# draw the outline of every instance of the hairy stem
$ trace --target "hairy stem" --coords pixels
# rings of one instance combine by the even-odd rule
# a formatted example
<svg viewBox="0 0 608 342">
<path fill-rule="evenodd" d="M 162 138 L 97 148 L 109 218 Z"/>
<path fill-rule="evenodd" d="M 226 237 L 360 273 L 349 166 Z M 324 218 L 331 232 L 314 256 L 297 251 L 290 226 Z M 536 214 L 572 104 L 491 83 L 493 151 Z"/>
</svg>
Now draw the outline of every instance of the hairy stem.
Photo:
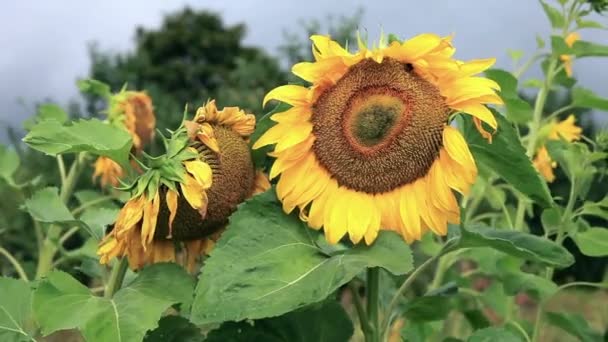
<svg viewBox="0 0 608 342">
<path fill-rule="evenodd" d="M 380 342 L 382 331 L 379 320 L 379 301 L 380 269 L 376 267 L 367 270 L 367 311 L 368 323 L 371 329 L 367 342 Z"/>
</svg>

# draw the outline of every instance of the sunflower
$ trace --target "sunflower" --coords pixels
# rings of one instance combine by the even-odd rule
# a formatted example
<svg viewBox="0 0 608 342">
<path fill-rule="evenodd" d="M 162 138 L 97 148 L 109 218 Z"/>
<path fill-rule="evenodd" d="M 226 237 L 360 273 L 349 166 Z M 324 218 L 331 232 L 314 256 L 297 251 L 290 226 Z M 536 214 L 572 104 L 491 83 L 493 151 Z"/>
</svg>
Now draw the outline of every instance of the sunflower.
<svg viewBox="0 0 608 342">
<path fill-rule="evenodd" d="M 130 134 L 133 141 L 133 153 L 137 155 L 143 150 L 144 145 L 150 143 L 154 136 L 156 120 L 151 99 L 145 92 L 129 91 L 124 90 L 110 97 L 108 115 L 109 123 L 125 130 Z M 110 185 L 115 187 L 119 185 L 119 179 L 123 177 L 125 173 L 119 165 L 110 159 L 105 157 L 100 157 L 95 161 L 93 179 L 99 178 L 102 187 Z"/>
<path fill-rule="evenodd" d="M 277 123 L 255 143 L 254 148 L 275 144 L 272 155 L 276 159 L 270 171 L 271 179 L 281 174 L 276 190 L 286 213 L 299 208 L 300 218 L 315 230 L 323 227 L 328 242 L 336 243 L 347 234 L 354 244 L 363 239 L 368 245 L 374 241 L 380 229 L 396 230 L 409 242 L 419 239 L 427 229 L 439 235 L 446 235 L 448 222 L 459 223 L 459 208 L 452 189 L 466 195 L 477 174 L 475 162 L 462 135 L 448 124 L 452 115 L 461 112 L 472 115 L 476 126 L 482 135 L 491 140 L 492 135 L 482 125 L 482 121 L 494 130 L 498 127 L 492 112 L 483 104 L 502 104 L 501 98 L 494 92 L 500 87 L 489 79 L 473 76 L 493 65 L 495 59 L 482 59 L 465 62 L 451 58 L 454 52 L 450 37 L 422 34 L 402 43 L 395 40 L 388 45 L 381 39 L 379 47 L 370 49 L 359 40 L 359 52 L 351 53 L 326 36 L 312 35 L 314 62 L 295 64 L 292 73 L 313 84 L 307 87 L 295 85 L 280 86 L 267 94 L 264 101 L 279 100 L 293 107 L 270 118 Z"/>
<path fill-rule="evenodd" d="M 572 70 L 572 65 L 573 57 L 570 55 L 561 55 L 560 58 L 563 63 L 565 71 L 568 77 L 571 77 L 573 73 Z M 580 34 L 577 32 L 573 32 L 569 34 L 568 34 L 565 40 L 566 45 L 571 48 L 574 44 L 576 41 L 580 40 Z"/>
<path fill-rule="evenodd" d="M 208 250 L 226 223 L 229 216 L 243 200 L 257 192 L 266 190 L 269 182 L 261 173 L 255 174 L 246 139 L 255 128 L 255 117 L 235 107 L 218 110 L 212 100 L 206 106 L 199 109 L 193 121 L 187 121 L 168 139 L 164 139 L 167 153 L 160 157 L 150 158 L 150 166 L 129 188 L 133 194 L 121 210 L 111 231 L 102 242 L 98 251 L 103 265 L 114 257 L 127 256 L 131 269 L 138 269 L 149 263 L 177 260 L 176 247 L 184 250 L 182 261 L 192 271 L 198 255 Z"/>
<path fill-rule="evenodd" d="M 575 116 L 571 114 L 568 118 L 559 122 L 555 121 L 552 122 L 543 129 L 544 131 L 548 131 L 546 138 L 548 140 L 558 140 L 562 139 L 568 142 L 572 142 L 580 139 L 583 130 L 575 124 Z M 544 178 L 549 182 L 553 182 L 555 179 L 553 169 L 557 167 L 557 163 L 552 160 L 545 146 L 543 144 L 538 150 L 534 158 L 533 163 L 535 167 Z"/>
</svg>

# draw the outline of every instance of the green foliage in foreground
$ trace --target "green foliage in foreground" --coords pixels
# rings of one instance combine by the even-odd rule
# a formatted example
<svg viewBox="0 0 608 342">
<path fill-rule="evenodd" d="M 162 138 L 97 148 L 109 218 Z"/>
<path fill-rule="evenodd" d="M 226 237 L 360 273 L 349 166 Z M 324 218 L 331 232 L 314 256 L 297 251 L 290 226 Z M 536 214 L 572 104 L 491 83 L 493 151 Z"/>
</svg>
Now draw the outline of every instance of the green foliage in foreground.
<svg viewBox="0 0 608 342">
<path fill-rule="evenodd" d="M 559 311 L 552 304 L 560 293 L 574 287 L 608 288 L 606 281 L 555 283 L 554 272 L 580 263 L 563 245 L 568 240 L 587 258 L 608 257 L 608 195 L 590 191 L 605 181 L 608 165 L 608 132 L 576 142 L 545 139 L 551 122 L 580 108 L 608 111 L 608 100 L 577 84 L 574 78 L 566 76 L 561 55 L 571 55 L 573 59 L 608 56 L 608 46 L 580 40 L 569 47 L 564 40 L 568 33 L 586 28 L 600 29 L 605 25 L 587 19 L 590 11 L 603 8 L 599 1 L 561 0 L 556 3 L 540 2 L 554 31 L 547 44 L 539 38 L 539 51 L 520 67 L 522 53 L 513 52 L 515 71 L 492 69 L 486 75 L 500 84 L 505 106 L 494 112 L 500 126 L 491 144 L 480 137 L 468 115 L 455 115 L 480 171 L 470 195 L 459 198 L 463 223 L 450 227 L 446 238 L 428 234 L 418 243 L 408 245 L 394 232 L 382 231 L 372 245 L 328 244 L 321 232 L 310 229 L 295 215 L 285 215 L 273 188 L 240 204 L 208 258 L 194 275 L 177 265 L 165 263 L 149 266 L 136 273 L 127 271 L 124 260 L 115 260 L 109 267 L 101 266 L 95 251 L 127 195 L 115 189 L 103 192 L 81 184 L 90 175 L 90 166 L 96 156 L 107 156 L 127 167 L 132 143 L 129 135 L 95 118 L 70 121 L 65 111 L 55 105 L 44 105 L 26 125 L 29 132 L 24 141 L 31 150 L 55 157 L 57 182 L 52 182 L 39 170 L 24 170 L 26 156 L 19 148 L 0 147 L 0 193 L 15 204 L 0 217 L 0 341 L 36 341 L 55 333 L 79 334 L 88 341 L 285 341 L 541 341 L 552 331 L 583 341 L 601 341 L 607 332 L 580 313 Z M 225 28 L 217 16 L 188 10 L 168 18 L 162 31 L 139 31 L 135 54 L 121 57 L 98 56 L 93 70 L 112 85 L 92 80 L 80 82 L 81 89 L 90 94 L 106 94 L 126 81 L 135 86 L 149 88 L 154 98 L 161 97 L 159 110 L 208 96 L 240 95 L 247 91 L 256 102 L 268 88 L 284 82 L 283 77 L 261 51 L 240 46 L 242 26 Z M 530 159 L 541 145 L 558 165 L 554 171 L 567 190 L 559 193 L 540 176 Z M 568 103 L 547 114 L 548 96 L 560 90 L 569 90 Z M 537 61 L 545 74 L 543 80 L 524 79 L 525 71 Z M 268 116 L 260 117 L 251 144 L 273 125 Z M 257 167 L 267 169 L 272 163 L 263 150 L 252 153 Z M 537 89 L 535 104 L 529 104 L 519 92 L 522 85 Z M 533 317 L 524 316 L 520 301 L 532 302 Z M 198 62 L 185 65 L 178 63 L 181 57 L 194 56 Z M 208 80 L 201 86 L 187 76 Z M 184 41 L 173 40 L 185 30 Z M 292 45 L 288 53 L 302 53 Z M 207 39 L 201 44 L 196 40 L 201 34 Z M 273 113 L 288 109 L 280 104 Z M 23 215 L 6 215 L 19 209 Z M 213 79 L 219 69 L 222 80 Z"/>
</svg>

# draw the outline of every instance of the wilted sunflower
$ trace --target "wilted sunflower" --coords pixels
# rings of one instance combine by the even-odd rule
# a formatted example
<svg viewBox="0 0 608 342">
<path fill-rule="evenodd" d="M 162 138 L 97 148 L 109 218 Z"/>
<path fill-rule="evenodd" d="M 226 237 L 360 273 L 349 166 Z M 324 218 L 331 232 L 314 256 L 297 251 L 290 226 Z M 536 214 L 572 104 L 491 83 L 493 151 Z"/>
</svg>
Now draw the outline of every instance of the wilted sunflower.
<svg viewBox="0 0 608 342">
<path fill-rule="evenodd" d="M 109 123 L 128 131 L 132 138 L 133 142 L 133 151 L 137 156 L 143 149 L 143 147 L 153 139 L 156 121 L 151 98 L 144 92 L 129 91 L 123 90 L 121 92 L 113 95 L 109 101 L 108 117 Z M 103 187 L 110 185 L 115 187 L 119 185 L 119 179 L 124 176 L 124 170 L 116 163 L 110 159 L 105 157 L 99 157 L 95 163 L 94 168 L 94 178 L 100 178 L 100 182 Z"/>
<path fill-rule="evenodd" d="M 483 104 L 502 104 L 495 92 L 499 85 L 489 79 L 472 76 L 490 67 L 495 59 L 483 59 L 464 62 L 452 58 L 454 51 L 450 37 L 442 38 L 432 34 L 422 34 L 402 43 L 394 41 L 387 45 L 381 39 L 380 48 L 369 49 L 359 40 L 359 51 L 352 54 L 328 37 L 316 35 L 311 37 L 315 62 L 296 64 L 292 69 L 294 74 L 313 84 L 309 87 L 287 85 L 276 88 L 267 94 L 263 102 L 278 100 L 291 105 L 290 109 L 272 116 L 276 124 L 257 141 L 254 148 L 276 143 L 272 154 L 276 159 L 270 173 L 271 178 L 282 174 L 277 186 L 277 193 L 287 214 L 298 207 L 301 219 L 314 229 L 323 228 L 329 242 L 336 244 L 346 233 L 355 244 L 363 238 L 368 245 L 374 241 L 380 228 L 398 231 L 409 242 L 419 239 L 428 228 L 440 236 L 446 234 L 448 222 L 459 223 L 459 208 L 452 189 L 465 194 L 476 177 L 478 169 L 460 132 L 449 125 L 450 115 L 460 112 L 471 114 L 477 127 L 486 138 L 491 139 L 491 134 L 483 129 L 482 121 L 495 130 L 497 123 L 492 113 Z"/>
<path fill-rule="evenodd" d="M 572 63 L 573 57 L 570 55 L 562 55 L 561 54 L 560 59 L 563 63 L 564 67 L 564 69 L 568 77 L 571 77 L 573 73 L 572 68 Z M 566 43 L 568 47 L 572 47 L 576 41 L 580 40 L 580 34 L 577 32 L 573 32 L 569 34 L 568 34 L 566 38 L 565 39 L 565 43 Z"/>
<path fill-rule="evenodd" d="M 186 121 L 165 143 L 167 153 L 160 157 L 150 158 L 150 167 L 129 187 L 132 192 L 131 198 L 120 211 L 113 229 L 102 242 L 98 251 L 103 265 L 115 256 L 127 256 L 131 269 L 138 269 L 149 263 L 176 260 L 176 247 L 185 249 L 185 256 L 181 261 L 192 270 L 197 257 L 212 244 L 212 239 L 225 225 L 229 216 L 243 200 L 257 192 L 266 190 L 268 181 L 263 175 L 255 173 L 246 139 L 252 133 L 255 126 L 255 117 L 231 106 L 219 112 L 213 101 L 197 111 L 194 121 Z"/>
<path fill-rule="evenodd" d="M 575 124 L 575 117 L 571 113 L 568 118 L 559 122 L 553 121 L 542 130 L 548 131 L 546 138 L 548 140 L 558 140 L 562 139 L 568 142 L 572 142 L 580 139 L 583 130 Z M 533 161 L 534 165 L 541 175 L 549 182 L 553 182 L 555 179 L 553 169 L 557 167 L 557 163 L 551 159 L 545 146 L 544 145 L 539 148 Z"/>
</svg>

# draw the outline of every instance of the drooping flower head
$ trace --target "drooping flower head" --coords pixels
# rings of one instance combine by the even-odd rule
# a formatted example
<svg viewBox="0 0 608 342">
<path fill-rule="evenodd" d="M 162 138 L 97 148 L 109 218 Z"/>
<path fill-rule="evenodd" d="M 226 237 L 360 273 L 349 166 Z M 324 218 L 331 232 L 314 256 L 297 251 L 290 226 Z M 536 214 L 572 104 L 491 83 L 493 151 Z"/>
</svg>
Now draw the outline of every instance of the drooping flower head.
<svg viewBox="0 0 608 342">
<path fill-rule="evenodd" d="M 218 111 L 213 101 L 197 111 L 194 121 L 186 121 L 169 139 L 165 139 L 166 155 L 149 159 L 149 168 L 128 188 L 132 195 L 120 212 L 112 230 L 101 243 L 98 252 L 101 257 L 101 263 L 106 263 L 115 256 L 127 256 L 131 268 L 138 269 L 146 264 L 176 260 L 176 248 L 186 250 L 184 262 L 191 270 L 197 257 L 210 246 L 211 240 L 225 225 L 229 216 L 239 203 L 257 191 L 264 191 L 264 177 L 255 174 L 246 138 L 254 131 L 255 117 L 236 108 L 228 108 Z"/>
<path fill-rule="evenodd" d="M 109 124 L 125 129 L 131 135 L 133 142 L 133 153 L 137 155 L 143 150 L 144 145 L 150 143 L 154 136 L 156 121 L 151 98 L 144 92 L 130 91 L 124 90 L 111 96 L 109 100 L 109 108 L 107 112 Z M 119 185 L 119 180 L 125 176 L 125 172 L 117 163 L 106 157 L 99 157 L 95 163 L 94 168 L 94 178 L 99 178 L 100 182 L 103 187 L 110 185 L 115 187 Z"/>
<path fill-rule="evenodd" d="M 495 130 L 498 122 L 484 104 L 502 104 L 495 92 L 499 87 L 495 82 L 475 75 L 487 69 L 494 63 L 494 59 L 483 59 L 464 62 L 452 58 L 454 51 L 450 37 L 422 34 L 402 43 L 395 40 L 388 45 L 381 40 L 378 48 L 369 48 L 359 40 L 359 52 L 351 53 L 326 36 L 312 35 L 314 62 L 295 64 L 291 71 L 312 84 L 308 87 L 293 85 L 280 86 L 267 94 L 263 102 L 278 100 L 291 105 L 290 109 L 272 116 L 276 124 L 257 141 L 254 148 L 275 144 L 272 154 L 276 159 L 270 173 L 271 178 L 281 175 L 276 190 L 286 213 L 299 208 L 301 219 L 314 229 L 323 228 L 328 242 L 335 243 L 347 234 L 355 244 L 364 239 L 368 245 L 374 241 L 380 229 L 396 230 L 409 242 L 419 239 L 429 229 L 437 234 L 446 235 L 448 222 L 459 222 L 459 209 L 453 190 L 466 194 L 477 175 L 476 165 L 461 134 L 448 124 L 450 118 L 456 111 L 471 114 L 477 127 L 486 138 L 491 139 L 492 134 L 484 129 L 482 121 Z"/>
<path fill-rule="evenodd" d="M 558 122 L 554 120 L 546 126 L 543 130 L 548 132 L 546 136 L 546 140 L 558 140 L 562 139 L 567 142 L 572 142 L 580 139 L 583 130 L 575 124 L 575 116 L 571 114 L 567 119 Z M 552 160 L 544 144 L 537 150 L 533 163 L 536 168 L 543 177 L 549 182 L 553 182 L 555 180 L 555 176 L 553 169 L 557 167 L 557 163 Z"/>
<path fill-rule="evenodd" d="M 561 55 L 560 58 L 564 66 L 564 69 L 568 77 L 571 77 L 573 73 L 572 68 L 573 61 L 573 57 L 570 55 Z M 577 32 L 572 32 L 565 37 L 565 42 L 568 47 L 572 47 L 576 41 L 580 40 L 580 34 Z"/>
</svg>

